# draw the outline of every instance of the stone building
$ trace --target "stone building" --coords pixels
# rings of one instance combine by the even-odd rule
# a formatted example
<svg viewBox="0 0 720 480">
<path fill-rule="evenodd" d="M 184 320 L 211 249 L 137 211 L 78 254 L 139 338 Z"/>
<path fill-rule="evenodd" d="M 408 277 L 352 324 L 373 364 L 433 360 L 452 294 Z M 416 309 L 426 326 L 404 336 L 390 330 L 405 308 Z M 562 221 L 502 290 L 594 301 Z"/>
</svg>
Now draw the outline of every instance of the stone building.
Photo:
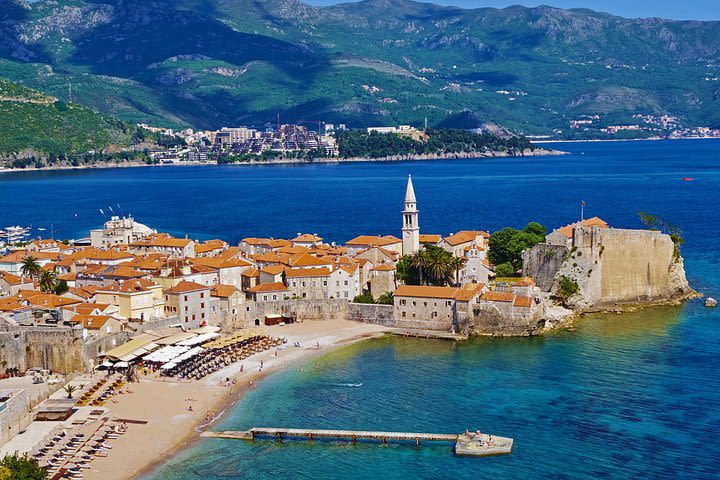
<svg viewBox="0 0 720 480">
<path fill-rule="evenodd" d="M 393 292 L 397 289 L 396 274 L 396 267 L 391 264 L 382 264 L 370 269 L 369 289 L 374 299 L 376 299 L 387 292 Z"/>
<path fill-rule="evenodd" d="M 196 328 L 205 324 L 210 320 L 210 287 L 189 281 L 182 281 L 165 292 L 165 315 L 169 317 L 177 315 L 185 328 Z"/>
<path fill-rule="evenodd" d="M 164 316 L 165 311 L 162 287 L 149 280 L 140 279 L 102 287 L 96 291 L 95 296 L 97 303 L 114 305 L 118 307 L 118 317 L 131 320 L 146 321 Z"/>
<path fill-rule="evenodd" d="M 107 248 L 122 244 L 131 244 L 157 232 L 144 225 L 134 221 L 133 216 L 123 217 L 113 216 L 109 221 L 105 222 L 103 228 L 91 230 L 90 233 L 91 246 L 97 248 Z"/>
<path fill-rule="evenodd" d="M 210 325 L 220 325 L 226 322 L 230 322 L 237 325 L 241 306 L 243 305 L 244 295 L 239 289 L 232 285 L 218 284 L 213 287 L 210 291 Z"/>
</svg>

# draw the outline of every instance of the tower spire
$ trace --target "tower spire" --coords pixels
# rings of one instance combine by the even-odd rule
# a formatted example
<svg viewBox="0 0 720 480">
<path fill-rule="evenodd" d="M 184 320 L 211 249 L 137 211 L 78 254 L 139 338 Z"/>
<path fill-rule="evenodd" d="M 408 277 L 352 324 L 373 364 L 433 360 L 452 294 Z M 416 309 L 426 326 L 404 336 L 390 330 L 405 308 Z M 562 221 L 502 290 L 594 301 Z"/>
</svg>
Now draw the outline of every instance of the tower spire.
<svg viewBox="0 0 720 480">
<path fill-rule="evenodd" d="M 408 202 L 415 203 L 416 203 L 416 198 L 412 182 L 411 175 L 408 175 L 408 180 L 406 190 L 405 201 L 406 205 Z"/>
<path fill-rule="evenodd" d="M 402 235 L 403 255 L 409 255 L 415 253 L 420 249 L 419 236 L 419 223 L 418 219 L 419 213 L 417 209 L 416 198 L 412 182 L 411 175 L 408 178 L 404 203 L 404 209 L 402 213 L 403 219 Z"/>
</svg>

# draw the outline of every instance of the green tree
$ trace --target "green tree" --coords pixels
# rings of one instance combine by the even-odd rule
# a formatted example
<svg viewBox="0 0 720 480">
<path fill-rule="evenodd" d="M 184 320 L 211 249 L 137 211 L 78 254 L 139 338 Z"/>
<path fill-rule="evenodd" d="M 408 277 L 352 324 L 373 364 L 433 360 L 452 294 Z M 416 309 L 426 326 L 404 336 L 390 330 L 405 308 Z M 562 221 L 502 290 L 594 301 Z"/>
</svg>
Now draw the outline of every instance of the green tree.
<svg viewBox="0 0 720 480">
<path fill-rule="evenodd" d="M 67 397 L 68 399 L 72 399 L 72 396 L 75 391 L 77 388 L 77 387 L 71 384 L 67 384 L 63 389 L 67 394 L 68 395 Z"/>
<path fill-rule="evenodd" d="M 64 280 L 60 280 L 55 283 L 54 293 L 57 295 L 61 295 L 69 290 L 68 283 Z"/>
<path fill-rule="evenodd" d="M 512 256 L 508 246 L 512 238 L 519 232 L 515 229 L 511 227 L 506 227 L 491 234 L 489 240 L 489 245 L 488 258 L 495 266 L 503 263 L 511 262 Z"/>
<path fill-rule="evenodd" d="M 376 302 L 377 304 L 388 305 L 393 305 L 394 303 L 394 296 L 393 292 L 386 292 L 381 295 L 378 298 Z"/>
<path fill-rule="evenodd" d="M 506 262 L 496 266 L 495 269 L 495 273 L 497 277 L 511 277 L 516 275 L 516 270 L 510 262 Z"/>
<path fill-rule="evenodd" d="M 55 272 L 50 270 L 42 270 L 39 275 L 39 279 L 38 281 L 41 291 L 46 292 L 54 292 L 56 288 L 56 280 L 57 276 Z"/>
<path fill-rule="evenodd" d="M 412 257 L 409 255 L 404 255 L 398 262 L 396 266 L 396 275 L 397 279 L 407 285 L 420 285 L 419 271 L 412 265 Z"/>
<path fill-rule="evenodd" d="M 7 455 L 0 460 L 0 471 L 5 470 L 10 472 L 9 480 L 45 480 L 47 473 L 47 469 L 39 467 L 38 461 L 26 455 L 11 454 L 13 455 Z"/>
<path fill-rule="evenodd" d="M 373 297 L 371 293 L 367 291 L 367 293 L 359 295 L 354 297 L 353 302 L 355 303 L 370 304 L 374 304 L 375 302 Z"/>
<path fill-rule="evenodd" d="M 36 257 L 28 256 L 23 259 L 21 270 L 22 275 L 36 280 L 42 269 Z"/>
<path fill-rule="evenodd" d="M 536 235 L 536 236 L 544 238 L 546 236 L 547 232 L 546 228 L 538 222 L 529 222 L 523 230 L 524 232 Z"/>
</svg>

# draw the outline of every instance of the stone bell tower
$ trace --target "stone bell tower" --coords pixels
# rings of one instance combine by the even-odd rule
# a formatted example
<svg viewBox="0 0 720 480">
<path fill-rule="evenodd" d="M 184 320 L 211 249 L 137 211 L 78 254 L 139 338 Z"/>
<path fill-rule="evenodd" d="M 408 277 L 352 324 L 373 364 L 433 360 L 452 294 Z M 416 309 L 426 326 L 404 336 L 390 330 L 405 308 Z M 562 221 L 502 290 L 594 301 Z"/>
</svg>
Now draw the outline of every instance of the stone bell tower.
<svg viewBox="0 0 720 480">
<path fill-rule="evenodd" d="M 407 185 L 405 198 L 404 202 L 402 236 L 402 251 L 403 255 L 412 255 L 420 249 L 419 234 L 418 209 L 417 211 L 416 199 L 412 182 L 411 176 L 409 176 Z"/>
</svg>

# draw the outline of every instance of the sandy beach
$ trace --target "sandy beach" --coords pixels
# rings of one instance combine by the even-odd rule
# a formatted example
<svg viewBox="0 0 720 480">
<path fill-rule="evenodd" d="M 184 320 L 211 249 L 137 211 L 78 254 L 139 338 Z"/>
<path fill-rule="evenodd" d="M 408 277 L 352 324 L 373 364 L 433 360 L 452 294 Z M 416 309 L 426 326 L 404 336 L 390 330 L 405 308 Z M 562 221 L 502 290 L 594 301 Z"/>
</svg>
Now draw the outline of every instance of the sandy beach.
<svg viewBox="0 0 720 480">
<path fill-rule="evenodd" d="M 247 391 L 250 381 L 256 382 L 264 376 L 295 364 L 301 364 L 311 357 L 353 342 L 382 335 L 384 327 L 339 320 L 307 322 L 282 326 L 264 327 L 268 335 L 287 338 L 288 343 L 280 349 L 261 352 L 243 361 L 231 365 L 199 381 L 167 381 L 156 375 L 142 376 L 140 382 L 129 385 L 133 392 L 115 396 L 117 402 L 106 404 L 110 418 L 148 422 L 144 424 L 128 423 L 127 432 L 111 442 L 112 447 L 107 457 L 94 458 L 83 477 L 89 480 L 123 480 L 133 478 L 157 465 L 175 452 L 196 439 L 203 428 L 212 429 L 213 423 Z M 236 385 L 224 387 L 227 377 L 236 380 Z M 300 347 L 293 347 L 294 342 L 300 342 Z M 260 372 L 261 359 L 265 365 Z M 214 419 L 206 426 L 208 417 Z"/>
</svg>

